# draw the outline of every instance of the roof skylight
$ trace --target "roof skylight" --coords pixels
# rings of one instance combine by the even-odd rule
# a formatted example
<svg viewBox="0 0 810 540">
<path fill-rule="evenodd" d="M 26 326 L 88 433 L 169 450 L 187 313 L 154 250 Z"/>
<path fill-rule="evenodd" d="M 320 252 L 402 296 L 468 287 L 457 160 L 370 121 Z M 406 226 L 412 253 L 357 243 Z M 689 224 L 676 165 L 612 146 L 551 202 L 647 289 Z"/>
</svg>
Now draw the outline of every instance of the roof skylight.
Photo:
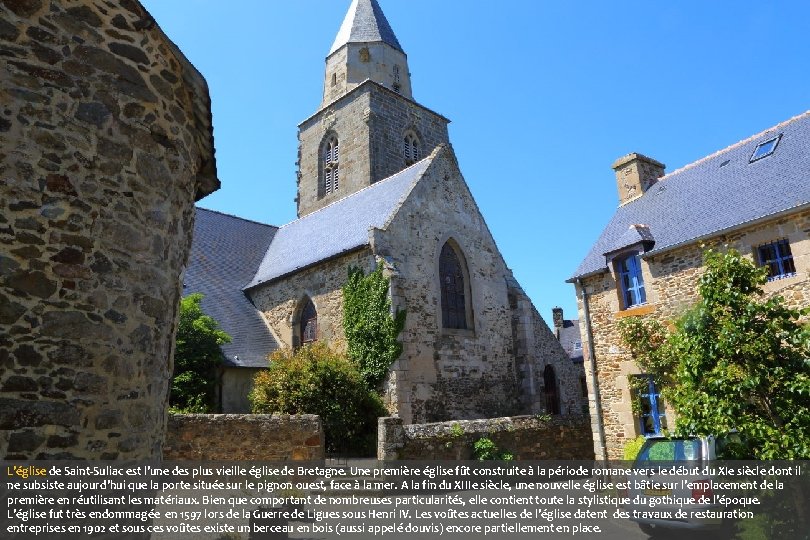
<svg viewBox="0 0 810 540">
<path fill-rule="evenodd" d="M 771 155 L 775 150 L 781 138 L 782 134 L 779 135 L 763 142 L 759 143 L 755 149 L 749 160 L 750 163 Z"/>
</svg>

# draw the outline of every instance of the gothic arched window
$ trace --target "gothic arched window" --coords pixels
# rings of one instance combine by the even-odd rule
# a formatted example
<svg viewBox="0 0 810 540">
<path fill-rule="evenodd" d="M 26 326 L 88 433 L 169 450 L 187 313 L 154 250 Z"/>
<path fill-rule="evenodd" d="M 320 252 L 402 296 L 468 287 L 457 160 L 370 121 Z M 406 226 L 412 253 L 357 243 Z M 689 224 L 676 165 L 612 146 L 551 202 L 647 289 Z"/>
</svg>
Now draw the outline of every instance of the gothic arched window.
<svg viewBox="0 0 810 540">
<path fill-rule="evenodd" d="M 442 322 L 442 327 L 452 329 L 468 329 L 471 325 L 469 314 L 468 284 L 466 282 L 464 262 L 463 257 L 448 240 L 442 248 L 439 259 L 439 274 L 441 294 Z"/>
<path fill-rule="evenodd" d="M 311 299 L 307 298 L 301 310 L 299 323 L 300 327 L 300 343 L 303 344 L 311 343 L 317 340 L 317 311 Z"/>
<path fill-rule="evenodd" d="M 421 151 L 419 139 L 413 132 L 407 132 L 404 137 L 404 152 L 406 165 L 410 165 L 421 159 Z"/>
<path fill-rule="evenodd" d="M 337 191 L 339 187 L 339 144 L 337 136 L 332 135 L 324 142 L 322 153 L 322 160 L 323 178 L 322 193 L 326 195 Z"/>
<path fill-rule="evenodd" d="M 551 365 L 547 365 L 544 370 L 543 377 L 544 381 L 546 404 L 546 412 L 552 414 L 560 414 L 560 404 L 559 395 L 557 387 L 556 375 L 554 369 Z"/>
</svg>

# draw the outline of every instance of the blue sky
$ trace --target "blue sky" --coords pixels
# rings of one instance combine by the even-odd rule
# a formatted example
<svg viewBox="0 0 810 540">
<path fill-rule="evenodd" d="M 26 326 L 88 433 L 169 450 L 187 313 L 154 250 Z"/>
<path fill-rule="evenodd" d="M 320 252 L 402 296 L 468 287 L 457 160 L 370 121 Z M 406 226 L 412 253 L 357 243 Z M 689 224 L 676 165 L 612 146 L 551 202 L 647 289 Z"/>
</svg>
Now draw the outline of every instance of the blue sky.
<svg viewBox="0 0 810 540">
<path fill-rule="evenodd" d="M 563 306 L 567 319 L 577 316 L 573 286 L 566 283 L 618 205 L 616 187 L 611 163 L 628 152 L 640 152 L 665 163 L 669 172 L 810 109 L 810 2 L 603 1 L 485 0 L 378 0 L 408 56 L 415 101 L 451 119 L 450 136 L 463 173 L 506 260 L 542 315 L 550 322 L 553 305 Z M 316 111 L 321 99 L 324 61 L 351 0 L 141 0 L 157 22 L 206 78 L 211 91 L 220 191 L 200 201 L 200 206 L 279 226 L 295 219 L 296 125 Z"/>
</svg>

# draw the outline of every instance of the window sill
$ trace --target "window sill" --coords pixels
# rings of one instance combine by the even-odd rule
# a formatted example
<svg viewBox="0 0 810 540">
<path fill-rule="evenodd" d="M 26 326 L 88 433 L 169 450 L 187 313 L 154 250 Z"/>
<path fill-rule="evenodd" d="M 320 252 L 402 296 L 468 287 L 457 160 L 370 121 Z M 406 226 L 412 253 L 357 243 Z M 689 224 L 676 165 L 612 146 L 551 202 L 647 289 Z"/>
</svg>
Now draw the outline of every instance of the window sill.
<svg viewBox="0 0 810 540">
<path fill-rule="evenodd" d="M 615 313 L 614 316 L 618 319 L 626 317 L 647 315 L 654 312 L 657 307 L 653 304 L 642 304 L 644 305 L 635 306 Z"/>
<path fill-rule="evenodd" d="M 474 330 L 468 329 L 441 328 L 442 335 L 449 335 L 473 338 L 476 336 Z"/>
</svg>

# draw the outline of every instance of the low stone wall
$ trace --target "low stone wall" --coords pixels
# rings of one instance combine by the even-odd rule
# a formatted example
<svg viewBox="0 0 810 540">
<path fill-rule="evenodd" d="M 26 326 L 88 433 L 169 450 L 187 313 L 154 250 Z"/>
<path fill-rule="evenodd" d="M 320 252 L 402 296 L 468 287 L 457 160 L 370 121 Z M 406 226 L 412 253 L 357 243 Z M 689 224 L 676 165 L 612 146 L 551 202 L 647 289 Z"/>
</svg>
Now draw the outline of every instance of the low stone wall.
<svg viewBox="0 0 810 540">
<path fill-rule="evenodd" d="M 163 460 L 233 461 L 242 460 L 278 461 L 295 460 L 324 460 L 324 435 L 320 418 L 316 415 L 217 414 L 182 414 L 169 416 L 163 452 Z"/>
<path fill-rule="evenodd" d="M 377 455 L 379 460 L 473 460 L 473 444 L 482 437 L 490 438 L 497 446 L 500 452 L 510 452 L 518 460 L 594 460 L 592 431 L 588 417 L 554 417 L 535 415 L 473 420 L 463 420 L 437 423 L 404 425 L 401 418 L 380 418 L 378 426 L 378 448 Z"/>
</svg>

